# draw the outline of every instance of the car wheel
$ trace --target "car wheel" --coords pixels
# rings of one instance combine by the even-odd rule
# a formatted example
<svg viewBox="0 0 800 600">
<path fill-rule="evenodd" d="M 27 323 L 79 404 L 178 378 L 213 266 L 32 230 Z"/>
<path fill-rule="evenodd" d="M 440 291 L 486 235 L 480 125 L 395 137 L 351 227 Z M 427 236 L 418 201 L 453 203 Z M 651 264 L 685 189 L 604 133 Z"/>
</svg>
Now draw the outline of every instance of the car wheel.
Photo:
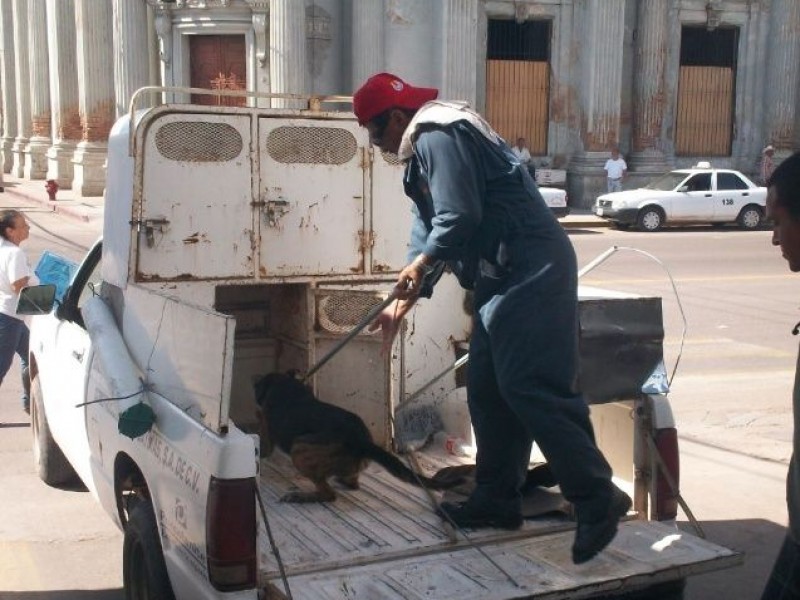
<svg viewBox="0 0 800 600">
<path fill-rule="evenodd" d="M 43 402 L 41 387 L 38 374 L 31 379 L 31 427 L 33 435 L 33 455 L 38 474 L 41 480 L 52 487 L 61 486 L 76 481 L 77 475 L 60 448 L 53 438 L 49 428 Z"/>
<path fill-rule="evenodd" d="M 137 499 L 130 512 L 124 534 L 123 547 L 123 577 L 125 600 L 174 600 L 175 596 L 170 583 L 161 545 L 155 516 L 151 502 L 145 499 Z"/>
<path fill-rule="evenodd" d="M 663 211 L 658 207 L 646 207 L 639 212 L 637 220 L 637 225 L 639 229 L 651 232 L 659 230 L 662 226 L 665 219 Z"/>
<path fill-rule="evenodd" d="M 743 208 L 738 217 L 737 222 L 743 229 L 747 229 L 749 230 L 756 229 L 762 224 L 762 212 L 760 208 L 754 205 L 748 205 Z"/>
</svg>

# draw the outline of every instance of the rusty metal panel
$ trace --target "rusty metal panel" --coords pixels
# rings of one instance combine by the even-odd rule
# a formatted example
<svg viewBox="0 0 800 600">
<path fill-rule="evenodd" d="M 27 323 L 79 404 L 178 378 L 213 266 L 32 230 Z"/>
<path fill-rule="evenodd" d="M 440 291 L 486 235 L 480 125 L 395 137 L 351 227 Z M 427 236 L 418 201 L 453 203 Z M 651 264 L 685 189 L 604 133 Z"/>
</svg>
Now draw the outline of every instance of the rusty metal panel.
<svg viewBox="0 0 800 600">
<path fill-rule="evenodd" d="M 399 271 L 407 264 L 408 245 L 412 221 L 412 202 L 405 194 L 402 183 L 404 170 L 403 164 L 394 154 L 382 152 L 374 147 L 371 173 L 372 198 L 371 205 L 371 222 L 373 235 L 371 241 L 371 270 L 373 274 L 380 274 Z"/>
<path fill-rule="evenodd" d="M 676 154 L 686 156 L 730 156 L 732 143 L 734 76 L 733 69 L 729 67 L 689 66 L 681 66 L 679 80 L 676 134 Z"/>
<path fill-rule="evenodd" d="M 365 153 L 368 143 L 365 130 L 354 121 L 275 119 L 261 118 L 259 124 L 260 173 L 259 200 L 262 205 L 259 221 L 261 263 L 260 277 L 278 277 L 364 274 L 365 233 L 364 212 Z"/>
<path fill-rule="evenodd" d="M 139 234 L 136 238 L 137 254 L 136 277 L 137 281 L 156 280 L 231 278 L 253 277 L 255 271 L 250 247 L 253 224 L 250 147 L 250 117 L 245 115 L 185 114 L 165 114 L 150 123 L 143 140 L 143 165 L 141 213 L 133 216 Z"/>
<path fill-rule="evenodd" d="M 486 117 L 498 133 L 512 146 L 519 136 L 527 139 L 530 152 L 534 155 L 547 154 L 547 145 L 549 90 L 549 66 L 547 62 L 541 61 L 487 60 L 487 86 Z"/>
</svg>

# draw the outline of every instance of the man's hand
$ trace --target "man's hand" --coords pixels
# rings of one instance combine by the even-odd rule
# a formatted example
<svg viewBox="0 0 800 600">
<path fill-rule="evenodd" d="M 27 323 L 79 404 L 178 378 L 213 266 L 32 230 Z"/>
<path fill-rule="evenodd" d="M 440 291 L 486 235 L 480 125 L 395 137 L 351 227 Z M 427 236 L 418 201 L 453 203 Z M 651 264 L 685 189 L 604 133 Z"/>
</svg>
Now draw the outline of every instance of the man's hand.
<svg viewBox="0 0 800 600">
<path fill-rule="evenodd" d="M 382 311 L 368 327 L 368 331 L 373 332 L 380 328 L 382 331 L 383 341 L 381 351 L 382 354 L 386 355 L 390 352 L 393 341 L 405 316 L 416 301 L 416 297 L 411 299 L 398 300 Z"/>
<path fill-rule="evenodd" d="M 416 299 L 419 295 L 423 281 L 426 275 L 431 272 L 432 268 L 426 255 L 420 254 L 417 258 L 403 269 L 399 274 L 397 283 L 394 290 L 396 297 L 400 299 Z"/>
</svg>

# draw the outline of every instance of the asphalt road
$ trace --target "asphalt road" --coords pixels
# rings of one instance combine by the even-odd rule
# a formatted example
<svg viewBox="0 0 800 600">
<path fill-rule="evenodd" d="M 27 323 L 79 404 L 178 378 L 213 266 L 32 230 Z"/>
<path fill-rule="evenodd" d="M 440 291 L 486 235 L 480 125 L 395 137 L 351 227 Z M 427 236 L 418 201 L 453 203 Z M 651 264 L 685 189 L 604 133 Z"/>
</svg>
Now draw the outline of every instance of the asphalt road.
<svg viewBox="0 0 800 600">
<path fill-rule="evenodd" d="M 798 339 L 789 333 L 800 317 L 797 299 L 800 276 L 790 274 L 777 249 L 771 247 L 769 232 L 744 232 L 733 229 L 690 228 L 648 234 L 600 229 L 571 230 L 581 266 L 612 245 L 630 246 L 656 255 L 671 272 L 686 317 L 687 335 L 681 346 L 682 319 L 669 279 L 661 265 L 637 252 L 622 250 L 585 278 L 582 283 L 663 297 L 666 328 L 666 355 L 668 370 L 680 359 L 671 392 L 681 438 L 683 495 L 710 540 L 746 552 L 744 567 L 690 579 L 687 597 L 691 600 L 718 598 L 748 600 L 758 597 L 786 526 L 784 483 L 791 442 L 791 387 Z M 0 391 L 0 572 L 0 599 L 51 600 L 121 600 L 121 536 L 87 492 L 52 490 L 40 482 L 32 470 L 29 420 L 19 406 L 18 368 L 16 363 Z M 44 248 L 77 258 L 95 238 L 97 229 L 31 207 L 32 237 L 25 246 L 33 263 Z M 681 527 L 690 530 L 686 515 L 680 515 Z M 0 206 L 14 203 L 3 197 Z"/>
</svg>

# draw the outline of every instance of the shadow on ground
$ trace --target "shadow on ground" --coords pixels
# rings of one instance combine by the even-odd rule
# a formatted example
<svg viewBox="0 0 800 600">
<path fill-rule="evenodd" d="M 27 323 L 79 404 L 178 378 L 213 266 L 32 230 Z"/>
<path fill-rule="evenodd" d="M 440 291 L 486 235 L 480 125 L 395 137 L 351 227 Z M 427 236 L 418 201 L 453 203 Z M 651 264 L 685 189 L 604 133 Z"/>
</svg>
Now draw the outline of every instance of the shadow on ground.
<svg viewBox="0 0 800 600">
<path fill-rule="evenodd" d="M 759 598 L 786 533 L 786 528 L 770 521 L 757 519 L 747 519 L 732 521 L 705 521 L 700 524 L 706 535 L 707 540 L 740 552 L 744 553 L 744 563 L 740 566 L 691 577 L 689 577 L 684 600 L 708 600 L 714 598 L 725 598 L 725 600 L 751 600 Z M 697 535 L 690 523 L 681 521 L 678 525 L 681 530 Z"/>
</svg>

